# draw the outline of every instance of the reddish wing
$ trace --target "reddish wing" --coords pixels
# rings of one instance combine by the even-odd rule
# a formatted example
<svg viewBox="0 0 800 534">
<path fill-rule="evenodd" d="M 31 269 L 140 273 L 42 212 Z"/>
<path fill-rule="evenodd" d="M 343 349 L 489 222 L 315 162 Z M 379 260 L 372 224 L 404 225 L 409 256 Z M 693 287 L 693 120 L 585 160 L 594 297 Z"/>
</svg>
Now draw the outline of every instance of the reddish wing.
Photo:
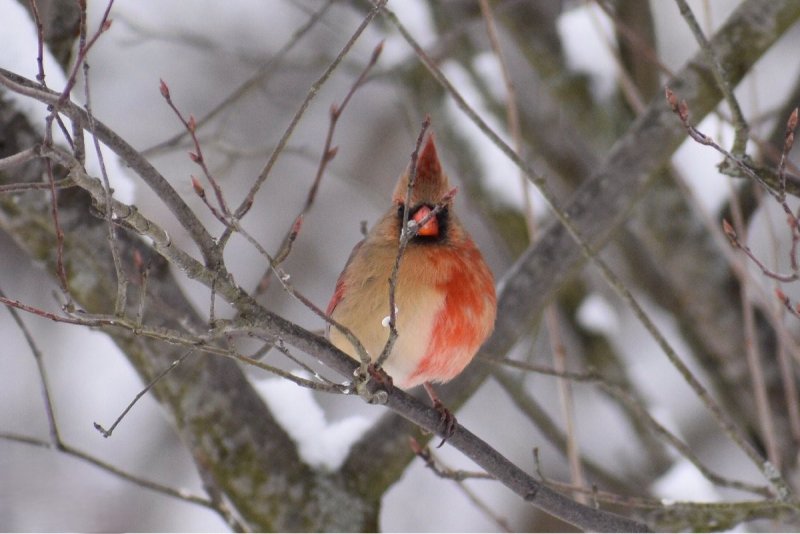
<svg viewBox="0 0 800 534">
<path fill-rule="evenodd" d="M 336 307 L 343 297 L 345 292 L 345 274 L 347 271 L 348 267 L 357 253 L 364 241 L 364 239 L 355 245 L 337 281 L 334 292 L 328 305 L 326 312 L 328 316 L 331 316 Z"/>
</svg>

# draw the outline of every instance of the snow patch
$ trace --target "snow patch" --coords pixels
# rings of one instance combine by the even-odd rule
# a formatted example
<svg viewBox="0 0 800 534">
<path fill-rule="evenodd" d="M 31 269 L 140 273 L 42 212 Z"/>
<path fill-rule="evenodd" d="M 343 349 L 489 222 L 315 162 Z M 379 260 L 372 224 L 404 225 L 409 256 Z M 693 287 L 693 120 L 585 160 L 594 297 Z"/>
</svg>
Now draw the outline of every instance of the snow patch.
<svg viewBox="0 0 800 534">
<path fill-rule="evenodd" d="M 599 100 L 605 100 L 613 94 L 617 84 L 618 68 L 610 49 L 610 43 L 614 43 L 612 22 L 601 9 L 592 3 L 582 5 L 562 14 L 557 21 L 557 29 L 563 44 L 567 64 L 574 70 L 584 72 L 591 78 L 593 88 Z"/>
<path fill-rule="evenodd" d="M 37 62 L 38 46 L 36 29 L 28 13 L 20 3 L 13 0 L 0 0 L 0 13 L 3 13 L 3 45 L 0 49 L 0 66 L 8 70 L 34 80 L 38 72 Z M 116 155 L 101 143 L 100 147 L 111 187 L 114 191 L 114 198 L 129 204 L 134 200 L 134 184 L 123 169 Z M 19 95 L 11 91 L 3 90 L 2 96 L 11 100 L 16 108 L 26 115 L 31 123 L 43 133 L 46 118 L 48 114 L 46 106 L 32 98 Z M 46 84 L 54 91 L 60 91 L 66 84 L 66 76 L 45 46 L 43 50 L 43 60 Z M 86 134 L 86 168 L 89 174 L 95 177 L 101 177 L 101 170 L 92 139 Z M 59 128 L 53 127 L 54 141 L 63 146 L 68 145 Z M 72 93 L 73 99 L 82 92 L 76 87 Z M 62 116 L 65 121 L 69 124 L 69 120 Z M 102 44 L 102 38 L 98 45 Z"/>
<path fill-rule="evenodd" d="M 706 502 L 717 502 L 721 500 L 712 483 L 706 479 L 692 463 L 685 459 L 681 459 L 668 471 L 652 485 L 652 490 L 655 495 L 669 502 L 679 501 Z"/>
<path fill-rule="evenodd" d="M 577 311 L 577 319 L 579 324 L 588 330 L 599 334 L 614 335 L 619 332 L 619 318 L 616 312 L 606 299 L 597 293 L 591 293 L 582 302 Z"/>
<path fill-rule="evenodd" d="M 325 467 L 331 470 L 337 470 L 346 457 L 353 443 L 360 438 L 372 422 L 368 418 L 361 416 L 351 416 L 335 422 L 327 421 L 324 412 L 314 398 L 311 390 L 282 378 L 273 378 L 255 382 L 255 387 L 280 425 L 284 428 L 296 444 L 303 460 L 312 465 Z"/>
</svg>

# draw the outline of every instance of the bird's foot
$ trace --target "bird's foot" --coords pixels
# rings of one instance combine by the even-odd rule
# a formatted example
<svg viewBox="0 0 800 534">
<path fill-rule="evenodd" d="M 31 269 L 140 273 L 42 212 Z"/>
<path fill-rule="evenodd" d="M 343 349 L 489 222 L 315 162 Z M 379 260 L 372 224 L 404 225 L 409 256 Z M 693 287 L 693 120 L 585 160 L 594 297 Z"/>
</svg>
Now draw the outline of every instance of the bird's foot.
<svg viewBox="0 0 800 534">
<path fill-rule="evenodd" d="M 439 432 L 443 437 L 437 448 L 441 448 L 448 439 L 455 433 L 458 423 L 455 415 L 438 400 L 434 402 L 434 408 L 440 413 Z"/>
<path fill-rule="evenodd" d="M 425 382 L 423 385 L 431 400 L 434 408 L 440 415 L 439 424 L 437 432 L 443 437 L 437 448 L 441 448 L 444 444 L 456 431 L 458 424 L 457 420 L 453 413 L 447 408 L 444 405 L 429 382 Z"/>
<path fill-rule="evenodd" d="M 388 391 L 392 390 L 394 386 L 392 377 L 388 375 L 383 368 L 378 366 L 374 362 L 367 365 L 367 372 L 370 378 L 382 386 Z"/>
<path fill-rule="evenodd" d="M 386 404 L 388 400 L 388 394 L 393 388 L 393 379 L 381 368 L 370 362 L 366 368 L 366 372 L 362 372 L 360 368 L 357 372 L 355 384 L 356 388 L 356 392 L 370 404 Z"/>
</svg>

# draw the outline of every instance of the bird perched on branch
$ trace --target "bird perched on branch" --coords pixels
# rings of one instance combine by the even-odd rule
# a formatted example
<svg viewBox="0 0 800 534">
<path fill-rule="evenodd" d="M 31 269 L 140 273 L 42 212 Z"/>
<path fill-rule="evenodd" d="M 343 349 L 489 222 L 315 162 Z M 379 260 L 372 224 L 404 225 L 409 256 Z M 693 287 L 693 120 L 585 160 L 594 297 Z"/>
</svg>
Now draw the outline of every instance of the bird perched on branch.
<svg viewBox="0 0 800 534">
<path fill-rule="evenodd" d="M 400 177 L 392 197 L 392 205 L 361 242 L 357 244 L 337 282 L 327 313 L 333 320 L 349 329 L 361 343 L 374 363 L 383 351 L 390 333 L 390 281 L 398 255 L 405 208 L 409 208 L 408 219 L 413 234 L 401 256 L 394 287 L 396 340 L 383 367 L 394 384 L 404 390 L 423 383 L 438 409 L 442 407 L 429 384 L 433 382 L 447 382 L 459 374 L 470 362 L 493 329 L 496 312 L 496 299 L 493 277 L 480 252 L 455 215 L 453 208 L 454 193 L 442 168 L 432 134 L 418 155 L 415 174 L 410 167 Z M 337 327 L 329 327 L 329 338 L 334 345 L 355 359 L 359 359 L 358 350 Z M 410 198 L 406 203 L 409 180 L 414 175 Z"/>
</svg>

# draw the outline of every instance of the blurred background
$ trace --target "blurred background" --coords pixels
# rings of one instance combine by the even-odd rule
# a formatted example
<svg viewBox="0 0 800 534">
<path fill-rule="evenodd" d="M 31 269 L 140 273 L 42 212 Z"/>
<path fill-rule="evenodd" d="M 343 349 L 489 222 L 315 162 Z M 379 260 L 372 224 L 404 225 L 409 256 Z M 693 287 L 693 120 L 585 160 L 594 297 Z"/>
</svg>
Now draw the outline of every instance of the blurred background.
<svg viewBox="0 0 800 534">
<path fill-rule="evenodd" d="M 193 192 L 189 176 L 200 172 L 187 155 L 192 143 L 158 91 L 163 79 L 182 114 L 208 119 L 198 131 L 205 158 L 232 206 L 238 206 L 313 86 L 368 12 L 369 2 L 311 0 L 214 2 L 210 1 L 140 0 L 113 4 L 111 28 L 100 37 L 88 56 L 92 109 L 96 116 L 149 158 L 217 237 L 223 228 Z M 408 163 L 423 117 L 430 115 L 445 169 L 459 189 L 456 207 L 499 281 L 527 246 L 526 205 L 540 228 L 553 218 L 535 187 L 523 184 L 518 168 L 473 124 L 425 70 L 412 49 L 386 17 L 377 16 L 311 102 L 242 224 L 267 250 L 274 253 L 304 203 L 319 163 L 332 105 L 342 101 L 379 43 L 384 42 L 381 58 L 338 121 L 334 142 L 339 151 L 326 170 L 316 201 L 284 266 L 294 286 L 323 309 L 353 245 L 361 238 L 361 222 L 371 225 L 387 207 L 394 182 Z M 565 204 L 639 113 L 624 86 L 640 82 L 642 107 L 661 95 L 665 81 L 699 50 L 675 2 L 506 1 L 489 2 L 516 93 L 522 131 L 520 155 L 542 175 Z M 567 482 L 576 473 L 542 421 L 554 421 L 559 435 L 568 431 L 584 460 L 625 481 L 631 497 L 708 502 L 754 498 L 751 494 L 714 484 L 672 448 L 654 454 L 625 410 L 594 386 L 575 382 L 569 390 L 551 376 L 510 371 L 511 378 L 488 380 L 458 411 L 458 420 L 526 470 Z M 157 401 L 146 394 L 107 440 L 93 428 L 94 421 L 108 427 L 143 386 L 135 370 L 106 335 L 22 314 L 42 353 L 63 440 L 105 462 L 171 487 L 203 492 L 194 464 Z M 613 358 L 641 406 L 684 441 L 703 464 L 731 479 L 763 485 L 761 474 L 727 437 L 635 317 L 590 267 L 553 296 L 553 315 L 560 323 L 568 370 L 602 369 L 604 358 Z M 10 531 L 220 531 L 229 526 L 211 510 L 146 490 L 56 450 L 0 439 L 0 529 Z M 517 144 L 507 121 L 508 90 L 478 2 L 463 0 L 393 0 L 388 4 L 464 98 L 513 148 Z M 416 459 L 383 497 L 379 526 L 386 531 L 474 531 L 563 529 L 497 483 L 475 479 L 460 485 L 440 478 Z M 732 191 L 743 197 L 753 252 L 786 270 L 789 239 L 780 206 L 716 170 L 721 158 L 712 150 L 687 141 L 671 158 L 673 172 L 680 174 L 696 220 L 717 223 L 730 209 Z M 704 345 L 679 313 L 682 295 L 659 293 L 658 256 L 646 263 L 625 251 L 625 239 L 655 239 L 640 218 L 665 225 L 681 211 L 659 203 L 659 185 L 643 213 L 634 214 L 607 256 L 687 364 L 728 410 L 736 409 L 697 354 Z M 256 368 L 245 370 L 274 412 L 289 402 L 315 422 L 312 430 L 289 430 L 309 460 L 334 468 L 351 443 L 385 412 L 351 397 L 301 391 Z M 751 154 L 758 156 L 788 115 L 781 115 L 798 81 L 800 28 L 795 24 L 758 62 L 735 92 L 751 127 Z M 47 440 L 48 430 L 36 363 L 20 329 L 5 309 L 0 310 L 0 431 Z M 52 310 L 58 285 L 4 230 L 0 234 L 0 287 L 9 297 Z M 24 1 L 0 0 L 0 66 L 32 79 L 37 70 L 35 30 Z M 196 254 L 186 233 L 140 179 L 109 156 L 114 193 L 160 223 L 176 243 Z M 254 291 L 267 266 L 261 254 L 236 235 L 225 250 L 229 268 L 240 287 Z M 797 483 L 797 443 L 784 396 L 771 397 L 786 478 Z M 556 365 L 545 321 L 537 321 L 508 356 L 548 367 Z M 260 299 L 270 309 L 311 330 L 322 329 L 322 321 L 273 283 Z M 689 1 L 705 34 L 712 35 L 741 2 L 735 0 Z M 736 263 L 756 287 L 749 298 L 779 314 L 780 305 L 762 296 L 775 285 L 751 264 Z M 698 126 L 726 147 L 734 137 L 723 105 Z M 208 289 L 179 275 L 181 288 L 202 314 L 208 314 Z M 761 451 L 766 451 L 757 416 L 733 414 Z M 453 469 L 475 469 L 457 450 L 444 446 L 435 456 Z M 522 388 L 546 417 L 539 419 L 522 408 L 514 388 Z M 719 249 L 697 269 L 733 270 Z M 89 31 L 98 26 L 107 4 L 89 1 Z M 774 353 L 767 353 L 767 383 L 780 382 Z M 59 91 L 60 69 L 52 60 L 47 67 L 49 85 Z M 620 37 L 620 19 L 639 40 L 637 47 Z M 789 316 L 783 340 L 793 342 L 798 318 Z M 746 529 L 777 529 L 780 522 L 747 523 Z M 291 370 L 294 365 L 271 353 L 265 360 Z M 564 414 L 563 395 L 571 395 L 572 417 Z M 788 375 L 797 380 L 796 356 Z M 219 317 L 232 312 L 219 303 Z M 799 293 L 783 285 L 790 299 Z M 699 234 L 711 232 L 697 221 Z M 683 288 L 703 279 L 684 280 Z"/>
</svg>

